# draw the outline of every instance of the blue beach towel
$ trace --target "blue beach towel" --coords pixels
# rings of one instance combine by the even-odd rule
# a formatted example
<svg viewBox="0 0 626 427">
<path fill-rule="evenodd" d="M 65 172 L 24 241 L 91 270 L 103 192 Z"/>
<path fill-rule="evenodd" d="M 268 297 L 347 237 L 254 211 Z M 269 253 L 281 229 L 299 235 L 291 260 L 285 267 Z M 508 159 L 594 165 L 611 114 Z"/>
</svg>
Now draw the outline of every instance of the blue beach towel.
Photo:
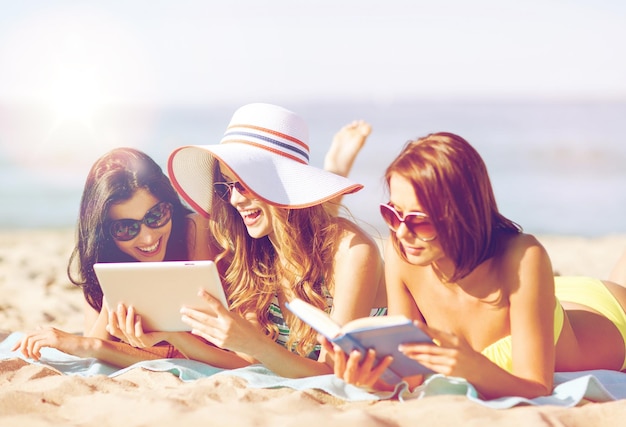
<svg viewBox="0 0 626 427">
<path fill-rule="evenodd" d="M 479 404 L 496 409 L 509 408 L 520 405 L 553 405 L 565 407 L 573 407 L 585 400 L 597 402 L 606 402 L 626 398 L 626 373 L 604 370 L 587 371 L 555 374 L 555 386 L 552 395 L 530 399 L 517 396 L 511 396 L 488 400 L 481 399 L 474 387 L 464 379 L 449 377 L 438 374 L 430 376 L 422 385 L 410 392 L 405 383 L 400 383 L 392 393 L 369 393 L 360 388 L 349 385 L 332 375 L 324 375 L 297 379 L 280 377 L 261 365 L 254 365 L 243 368 L 228 370 L 217 368 L 201 362 L 183 359 L 164 359 L 140 362 L 126 368 L 120 369 L 92 358 L 82 358 L 70 355 L 51 348 L 43 348 L 41 361 L 33 362 L 25 358 L 19 353 L 9 351 L 12 346 L 23 334 L 15 332 L 0 343 L 0 360 L 20 358 L 29 362 L 51 367 L 64 374 L 84 376 L 103 375 L 115 377 L 137 368 L 158 372 L 169 372 L 184 381 L 191 381 L 216 375 L 227 375 L 239 377 L 247 381 L 247 386 L 253 388 L 280 388 L 285 387 L 300 391 L 316 389 L 347 401 L 374 401 L 396 397 L 401 400 L 414 399 L 437 395 L 462 395 Z"/>
</svg>

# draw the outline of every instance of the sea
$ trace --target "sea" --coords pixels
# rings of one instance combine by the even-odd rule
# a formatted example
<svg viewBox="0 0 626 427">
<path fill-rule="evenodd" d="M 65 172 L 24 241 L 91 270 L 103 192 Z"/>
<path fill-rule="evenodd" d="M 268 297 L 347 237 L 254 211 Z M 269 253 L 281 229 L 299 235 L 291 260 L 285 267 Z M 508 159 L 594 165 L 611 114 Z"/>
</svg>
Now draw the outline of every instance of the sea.
<svg viewBox="0 0 626 427">
<path fill-rule="evenodd" d="M 350 177 L 366 186 L 361 192 L 343 198 L 349 213 L 369 231 L 383 235 L 387 233 L 378 213 L 378 203 L 387 201 L 383 178 L 384 169 L 400 151 L 407 141 L 437 131 L 456 132 L 474 145 L 486 162 L 500 211 L 530 233 L 595 237 L 626 233 L 626 101 L 586 100 L 405 100 L 376 101 L 350 100 L 320 100 L 304 102 L 282 102 L 284 106 L 302 115 L 310 125 L 311 164 L 322 167 L 324 155 L 336 131 L 345 124 L 357 119 L 369 121 L 373 130 L 353 167 Z M 115 146 L 131 146 L 147 151 L 164 169 L 169 152 L 181 145 L 218 143 L 234 111 L 240 104 L 219 103 L 199 106 L 122 107 L 80 112 L 64 116 L 43 107 L 0 104 L 0 229 L 62 228 L 75 226 L 84 181 L 91 164 L 102 154 Z"/>
</svg>

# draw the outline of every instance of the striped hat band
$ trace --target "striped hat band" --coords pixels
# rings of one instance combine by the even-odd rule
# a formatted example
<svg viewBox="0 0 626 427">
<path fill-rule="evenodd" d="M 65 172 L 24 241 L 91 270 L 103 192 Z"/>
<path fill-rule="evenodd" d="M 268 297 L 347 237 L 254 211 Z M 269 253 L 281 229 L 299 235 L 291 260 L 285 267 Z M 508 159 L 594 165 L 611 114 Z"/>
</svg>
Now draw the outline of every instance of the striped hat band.
<svg viewBox="0 0 626 427">
<path fill-rule="evenodd" d="M 275 154 L 278 154 L 304 164 L 309 164 L 309 146 L 304 142 L 292 136 L 269 129 L 252 125 L 236 124 L 228 127 L 221 141 L 222 144 L 231 143 L 243 143 L 265 149 Z"/>
</svg>

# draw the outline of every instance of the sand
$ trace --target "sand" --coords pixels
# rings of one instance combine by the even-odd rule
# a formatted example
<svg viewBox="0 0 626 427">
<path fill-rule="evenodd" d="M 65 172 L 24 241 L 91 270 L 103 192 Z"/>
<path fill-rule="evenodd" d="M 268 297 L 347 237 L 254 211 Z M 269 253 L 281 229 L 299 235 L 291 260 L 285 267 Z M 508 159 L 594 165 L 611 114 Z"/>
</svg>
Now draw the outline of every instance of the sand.
<svg viewBox="0 0 626 427">
<path fill-rule="evenodd" d="M 113 426 L 210 425 L 311 426 L 323 423 L 325 427 L 354 425 L 367 426 L 400 426 L 417 425 L 450 426 L 465 425 L 548 426 L 619 425 L 626 416 L 626 402 L 593 403 L 588 401 L 572 409 L 552 406 L 524 407 L 496 410 L 472 402 L 461 396 L 435 396 L 413 401 L 345 402 L 317 390 L 297 391 L 289 389 L 253 389 L 246 386 L 245 380 L 232 376 L 210 377 L 184 383 L 172 374 L 135 369 L 115 378 L 103 376 L 81 377 L 65 375 L 45 366 L 30 364 L 20 359 L 0 360 L 0 426 L 84 425 Z M 66 275 L 66 266 L 73 242 L 73 230 L 0 230 L 0 334 L 28 330 L 41 325 L 52 325 L 71 332 L 81 332 L 83 296 L 80 289 L 70 283 Z M 626 247 L 626 236 L 617 235 L 598 238 L 539 236 L 553 260 L 554 270 L 562 275 L 587 275 L 605 278 Z"/>
</svg>

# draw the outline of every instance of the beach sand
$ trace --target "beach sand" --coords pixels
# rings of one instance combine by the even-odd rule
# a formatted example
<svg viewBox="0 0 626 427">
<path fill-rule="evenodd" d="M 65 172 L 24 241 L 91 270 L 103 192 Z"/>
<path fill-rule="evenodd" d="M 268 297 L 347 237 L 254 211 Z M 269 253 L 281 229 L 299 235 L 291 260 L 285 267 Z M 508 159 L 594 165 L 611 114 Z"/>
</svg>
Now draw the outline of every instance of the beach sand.
<svg viewBox="0 0 626 427">
<path fill-rule="evenodd" d="M 208 425 L 311 426 L 323 423 L 325 427 L 354 425 L 367 426 L 404 426 L 412 425 L 455 426 L 459 425 L 554 426 L 620 425 L 626 415 L 626 402 L 595 403 L 587 402 L 574 408 L 563 408 L 551 406 L 525 407 L 497 410 L 474 403 L 461 396 L 434 396 L 412 401 L 345 402 L 317 390 L 299 391 L 288 389 L 254 389 L 246 387 L 245 380 L 231 376 L 210 377 L 185 383 L 173 375 L 136 369 L 114 378 L 103 376 L 81 377 L 62 375 L 53 369 L 16 359 L 0 361 L 0 426 L 83 425 L 114 426 Z M 26 331 L 41 325 L 51 325 L 72 332 L 82 331 L 83 292 L 67 280 L 66 268 L 73 241 L 73 230 L 0 230 L 0 333 L 2 338 L 12 331 Z M 555 272 L 562 275 L 586 275 L 605 278 L 626 247 L 626 236 L 610 236 L 598 238 L 539 236 L 552 258 Z"/>
</svg>

